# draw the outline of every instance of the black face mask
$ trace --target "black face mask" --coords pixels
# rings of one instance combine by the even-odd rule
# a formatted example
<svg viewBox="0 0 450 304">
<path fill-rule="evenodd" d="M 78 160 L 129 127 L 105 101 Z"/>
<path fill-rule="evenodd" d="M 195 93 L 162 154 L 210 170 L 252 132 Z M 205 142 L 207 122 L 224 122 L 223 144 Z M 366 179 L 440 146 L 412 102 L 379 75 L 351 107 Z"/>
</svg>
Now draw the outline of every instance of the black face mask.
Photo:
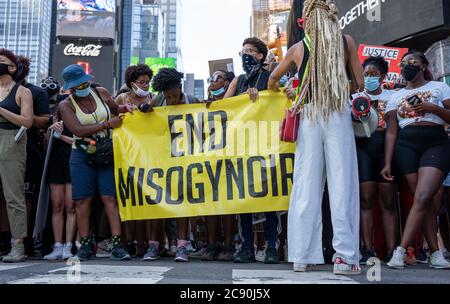
<svg viewBox="0 0 450 304">
<path fill-rule="evenodd" d="M 407 65 L 403 67 L 402 74 L 403 78 L 407 81 L 413 81 L 417 76 L 420 73 L 421 69 L 419 66 L 413 65 Z"/>
<path fill-rule="evenodd" d="M 10 65 L 2 63 L 0 63 L 0 76 L 8 74 L 10 74 L 9 71 L 8 67 L 10 66 Z"/>
<path fill-rule="evenodd" d="M 260 69 L 261 65 L 261 63 L 257 61 L 257 60 L 254 56 L 247 54 L 243 54 L 242 57 L 242 66 L 247 75 L 251 74 L 253 71 L 258 70 Z"/>
</svg>

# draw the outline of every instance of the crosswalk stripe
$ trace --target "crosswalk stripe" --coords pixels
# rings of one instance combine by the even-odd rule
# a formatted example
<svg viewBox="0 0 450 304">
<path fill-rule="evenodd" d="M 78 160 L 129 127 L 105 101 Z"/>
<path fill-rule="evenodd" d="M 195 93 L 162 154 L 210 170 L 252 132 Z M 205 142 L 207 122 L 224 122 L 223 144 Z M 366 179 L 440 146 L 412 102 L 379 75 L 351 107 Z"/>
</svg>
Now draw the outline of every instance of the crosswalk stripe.
<svg viewBox="0 0 450 304">
<path fill-rule="evenodd" d="M 315 271 L 300 273 L 289 270 L 255 270 L 233 269 L 232 276 L 233 284 L 357 284 L 359 283 L 348 277 L 342 276 L 337 276 L 330 272 L 319 271 Z"/>
<path fill-rule="evenodd" d="M 19 268 L 27 267 L 35 264 L 0 264 L 0 271 L 5 271 L 14 269 Z"/>
<path fill-rule="evenodd" d="M 81 264 L 57 269 L 49 271 L 44 275 L 37 275 L 22 279 L 8 282 L 10 284 L 154 284 L 163 279 L 163 275 L 174 267 L 140 266 L 128 266 L 106 265 L 85 265 Z"/>
</svg>

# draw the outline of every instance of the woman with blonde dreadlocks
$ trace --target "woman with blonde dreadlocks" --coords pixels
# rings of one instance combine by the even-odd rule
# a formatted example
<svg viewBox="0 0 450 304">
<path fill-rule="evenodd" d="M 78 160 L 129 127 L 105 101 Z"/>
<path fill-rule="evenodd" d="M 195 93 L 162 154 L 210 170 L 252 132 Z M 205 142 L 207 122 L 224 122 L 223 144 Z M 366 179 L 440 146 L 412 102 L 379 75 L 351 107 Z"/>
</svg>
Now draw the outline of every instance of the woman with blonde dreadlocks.
<svg viewBox="0 0 450 304">
<path fill-rule="evenodd" d="M 352 86 L 357 90 L 363 90 L 364 77 L 353 39 L 349 36 L 343 36 L 338 23 L 338 12 L 333 0 L 305 0 L 303 14 L 305 38 L 290 48 L 281 64 L 271 75 L 268 88 L 278 92 L 278 80 L 295 64 L 299 69 L 300 88 L 297 102 L 293 107 L 293 113 L 300 113 L 300 124 L 298 132 L 294 174 L 294 182 L 288 215 L 288 227 L 289 261 L 294 263 L 294 271 L 306 272 L 308 265 L 324 263 L 322 248 L 322 219 L 321 210 L 325 179 L 327 179 L 333 228 L 333 246 L 336 252 L 333 258 L 335 274 L 350 275 L 360 273 L 359 262 L 359 199 L 357 157 L 350 110 L 347 105 Z M 293 100 L 292 90 L 287 90 L 287 95 Z M 349 78 L 357 79 L 350 84 Z"/>
</svg>

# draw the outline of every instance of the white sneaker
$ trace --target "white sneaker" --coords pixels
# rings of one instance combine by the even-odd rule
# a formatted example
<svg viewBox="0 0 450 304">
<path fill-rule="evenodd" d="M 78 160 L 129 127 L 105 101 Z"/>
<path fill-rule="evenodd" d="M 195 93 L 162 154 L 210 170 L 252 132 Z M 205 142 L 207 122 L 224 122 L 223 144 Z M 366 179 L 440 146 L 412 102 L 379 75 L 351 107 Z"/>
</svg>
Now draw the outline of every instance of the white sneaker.
<svg viewBox="0 0 450 304">
<path fill-rule="evenodd" d="M 44 255 L 44 260 L 54 261 L 60 259 L 62 259 L 63 255 L 63 253 L 64 245 L 60 244 L 55 244 L 53 251 L 49 254 L 45 256 Z"/>
<path fill-rule="evenodd" d="M 334 263 L 334 269 L 333 271 L 335 275 L 359 275 L 361 272 L 359 265 L 353 264 L 347 264 L 342 258 L 338 257 L 337 257 Z"/>
<path fill-rule="evenodd" d="M 62 259 L 65 260 L 66 260 L 73 257 L 73 255 L 71 251 L 72 249 L 72 244 L 70 243 L 66 243 L 63 248 Z"/>
<path fill-rule="evenodd" d="M 260 262 L 264 262 L 265 260 L 265 250 L 258 250 L 255 255 L 255 257 L 256 261 Z"/>
<path fill-rule="evenodd" d="M 293 267 L 294 272 L 305 272 L 307 271 L 308 265 L 306 264 L 301 264 L 295 263 L 294 262 Z"/>
<path fill-rule="evenodd" d="M 405 265 L 405 261 L 406 251 L 405 249 L 399 246 L 394 251 L 391 259 L 387 264 L 390 268 L 399 269 L 404 269 Z"/>
<path fill-rule="evenodd" d="M 450 262 L 446 260 L 443 254 L 440 250 L 438 250 L 431 255 L 429 259 L 429 265 L 431 268 L 440 269 L 449 269 L 450 267 Z"/>
</svg>

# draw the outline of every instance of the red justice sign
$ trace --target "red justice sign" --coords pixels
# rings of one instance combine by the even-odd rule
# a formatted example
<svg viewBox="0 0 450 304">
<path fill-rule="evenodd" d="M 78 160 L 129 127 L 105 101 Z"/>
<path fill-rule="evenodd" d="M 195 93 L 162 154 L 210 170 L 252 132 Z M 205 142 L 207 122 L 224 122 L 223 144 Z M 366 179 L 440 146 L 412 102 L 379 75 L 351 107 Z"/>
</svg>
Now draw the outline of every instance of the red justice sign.
<svg viewBox="0 0 450 304">
<path fill-rule="evenodd" d="M 396 48 L 381 46 L 376 46 L 361 44 L 358 51 L 359 56 L 361 63 L 367 58 L 371 56 L 381 56 L 385 58 L 389 63 L 389 72 L 386 78 L 386 82 L 393 83 L 398 83 L 402 82 L 401 77 L 401 69 L 399 65 L 403 56 L 408 52 L 408 48 Z"/>
</svg>

